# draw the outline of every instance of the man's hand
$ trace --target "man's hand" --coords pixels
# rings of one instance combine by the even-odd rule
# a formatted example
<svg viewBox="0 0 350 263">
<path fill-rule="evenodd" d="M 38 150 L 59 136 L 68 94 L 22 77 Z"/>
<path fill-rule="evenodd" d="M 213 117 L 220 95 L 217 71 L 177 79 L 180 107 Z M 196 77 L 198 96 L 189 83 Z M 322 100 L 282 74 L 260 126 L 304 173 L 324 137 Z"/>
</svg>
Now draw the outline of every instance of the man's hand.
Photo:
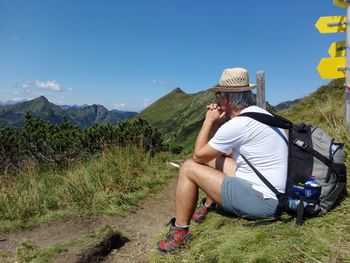
<svg viewBox="0 0 350 263">
<path fill-rule="evenodd" d="M 202 127 L 197 137 L 193 156 L 193 160 L 198 163 L 202 163 L 203 164 L 221 155 L 222 153 L 216 150 L 209 145 L 208 142 L 210 132 L 216 130 L 218 121 L 224 119 L 226 112 L 222 110 L 222 109 L 218 104 L 212 103 L 207 106 L 207 111 L 205 119 Z"/>
<path fill-rule="evenodd" d="M 218 104 L 214 103 L 207 105 L 207 111 L 205 121 L 207 121 L 211 123 L 211 124 L 215 123 L 220 120 L 224 119 L 226 112 L 222 110 L 222 109 Z"/>
</svg>

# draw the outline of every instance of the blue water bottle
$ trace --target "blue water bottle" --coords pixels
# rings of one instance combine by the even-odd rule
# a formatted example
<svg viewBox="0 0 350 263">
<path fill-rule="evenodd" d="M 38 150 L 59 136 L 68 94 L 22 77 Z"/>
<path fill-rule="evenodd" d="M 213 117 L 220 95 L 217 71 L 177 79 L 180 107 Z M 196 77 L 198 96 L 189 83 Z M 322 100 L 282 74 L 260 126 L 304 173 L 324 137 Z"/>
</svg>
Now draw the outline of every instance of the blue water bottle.
<svg viewBox="0 0 350 263">
<path fill-rule="evenodd" d="M 300 200 L 292 198 L 293 197 L 288 197 L 288 207 L 293 210 L 296 211 L 299 205 L 300 201 Z"/>
<path fill-rule="evenodd" d="M 290 195 L 288 198 L 288 204 L 289 208 L 295 211 L 297 210 L 300 203 L 300 199 L 297 197 L 301 196 L 305 196 L 305 190 L 303 185 L 292 185 L 292 186 L 291 190 L 293 194 L 292 198 Z M 304 206 L 306 204 L 305 202 Z"/>
<path fill-rule="evenodd" d="M 314 199 L 318 198 L 320 192 L 320 188 L 321 188 L 319 184 L 317 184 L 316 179 L 314 176 L 310 176 L 307 181 L 306 181 L 304 185 L 305 195 L 306 198 Z"/>
</svg>

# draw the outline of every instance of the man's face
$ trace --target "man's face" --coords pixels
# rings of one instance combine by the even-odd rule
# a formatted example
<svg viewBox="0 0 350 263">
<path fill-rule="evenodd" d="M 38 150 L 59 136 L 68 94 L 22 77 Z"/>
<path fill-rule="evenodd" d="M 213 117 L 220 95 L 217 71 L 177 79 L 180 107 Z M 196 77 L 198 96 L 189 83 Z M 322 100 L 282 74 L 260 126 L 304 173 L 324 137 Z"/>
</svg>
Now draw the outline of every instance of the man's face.
<svg viewBox="0 0 350 263">
<path fill-rule="evenodd" d="M 228 97 L 227 93 L 222 92 L 219 92 L 215 93 L 217 100 L 217 104 L 221 107 L 222 111 L 227 111 L 229 105 L 228 104 Z"/>
</svg>

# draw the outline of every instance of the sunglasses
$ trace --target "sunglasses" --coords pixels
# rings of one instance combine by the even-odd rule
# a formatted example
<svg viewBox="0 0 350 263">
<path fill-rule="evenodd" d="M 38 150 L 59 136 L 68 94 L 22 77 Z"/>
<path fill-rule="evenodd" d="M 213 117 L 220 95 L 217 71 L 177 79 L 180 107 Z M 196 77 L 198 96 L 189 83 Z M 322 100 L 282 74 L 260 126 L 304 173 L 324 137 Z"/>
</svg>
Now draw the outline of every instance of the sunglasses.
<svg viewBox="0 0 350 263">
<path fill-rule="evenodd" d="M 222 92 L 216 92 L 215 95 L 216 99 L 220 99 L 224 98 L 226 94 Z"/>
</svg>

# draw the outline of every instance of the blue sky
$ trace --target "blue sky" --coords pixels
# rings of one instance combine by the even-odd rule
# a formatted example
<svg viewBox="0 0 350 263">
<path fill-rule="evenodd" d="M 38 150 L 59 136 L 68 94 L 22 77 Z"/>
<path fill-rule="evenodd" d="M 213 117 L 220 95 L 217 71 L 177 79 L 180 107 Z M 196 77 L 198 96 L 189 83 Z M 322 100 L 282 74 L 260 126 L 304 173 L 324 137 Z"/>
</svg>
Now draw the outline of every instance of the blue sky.
<svg viewBox="0 0 350 263">
<path fill-rule="evenodd" d="M 223 69 L 227 67 L 244 67 L 249 70 L 251 82 L 255 82 L 255 72 L 262 69 L 266 75 L 266 98 L 273 105 L 283 101 L 306 96 L 328 81 L 320 78 L 316 69 L 320 59 L 329 56 L 327 51 L 331 42 L 345 39 L 344 33 L 321 35 L 314 26 L 320 16 L 345 15 L 345 10 L 334 6 L 331 0 L 275 0 L 228 1 L 196 0 L 112 0 L 21 0 L 0 0 L 0 101 L 30 99 L 43 95 L 53 102 L 59 104 L 101 104 L 111 109 L 139 111 L 177 87 L 188 93 L 196 93 L 217 84 Z"/>
</svg>

